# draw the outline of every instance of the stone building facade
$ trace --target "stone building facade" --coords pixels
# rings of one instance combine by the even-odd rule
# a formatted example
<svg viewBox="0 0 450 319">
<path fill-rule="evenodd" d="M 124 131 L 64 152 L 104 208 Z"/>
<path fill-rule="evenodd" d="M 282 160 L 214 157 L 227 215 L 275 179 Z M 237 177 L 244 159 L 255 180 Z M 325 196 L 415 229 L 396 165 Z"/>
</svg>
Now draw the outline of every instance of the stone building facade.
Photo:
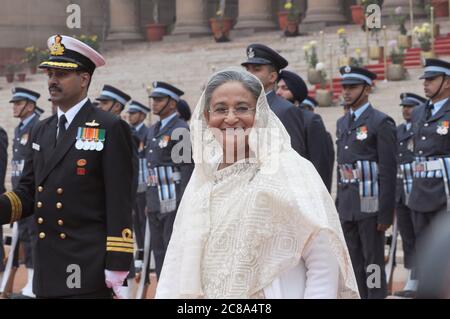
<svg viewBox="0 0 450 319">
<path fill-rule="evenodd" d="M 146 24 L 153 22 L 153 0 L 0 0 L 0 65 L 17 57 L 24 48 L 31 45 L 43 47 L 49 35 L 57 33 L 69 35 L 96 34 L 102 43 L 109 41 L 139 41 L 144 40 Z M 171 36 L 186 37 L 206 35 L 210 33 L 208 19 L 214 16 L 219 0 L 159 0 L 159 22 L 167 25 L 167 31 Z M 234 32 L 254 32 L 273 29 L 277 29 L 277 13 L 283 6 L 285 0 L 227 0 L 226 15 L 234 19 Z M 351 13 L 350 6 L 355 4 L 357 0 L 293 0 L 295 6 L 300 10 L 302 17 L 301 25 L 315 29 L 334 24 L 345 24 L 351 22 Z M 67 6 L 71 4 L 78 4 L 81 9 L 81 29 L 69 29 L 66 24 L 68 15 Z M 385 0 L 383 6 L 383 14 L 388 15 L 398 6 L 408 8 L 409 0 Z M 423 15 L 423 0 L 412 0 L 415 4 L 415 14 Z"/>
</svg>

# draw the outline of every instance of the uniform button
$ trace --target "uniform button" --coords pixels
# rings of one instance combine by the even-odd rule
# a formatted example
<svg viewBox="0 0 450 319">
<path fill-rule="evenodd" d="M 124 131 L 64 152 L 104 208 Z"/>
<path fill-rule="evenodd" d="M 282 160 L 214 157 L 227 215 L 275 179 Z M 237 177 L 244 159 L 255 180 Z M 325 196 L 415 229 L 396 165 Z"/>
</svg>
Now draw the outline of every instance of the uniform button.
<svg viewBox="0 0 450 319">
<path fill-rule="evenodd" d="M 428 127 L 429 125 L 430 124 L 426 123 L 425 122 L 424 127 Z"/>
<path fill-rule="evenodd" d="M 400 146 L 403 146 L 403 142 L 400 142 Z"/>
<path fill-rule="evenodd" d="M 425 136 L 421 136 L 423 137 L 420 139 L 425 140 L 426 140 L 426 137 Z"/>
<path fill-rule="evenodd" d="M 58 209 L 62 209 L 63 206 L 62 203 L 58 202 L 56 205 L 57 210 Z"/>
<path fill-rule="evenodd" d="M 64 225 L 64 221 L 60 219 L 57 221 L 57 222 L 59 226 L 63 226 Z"/>
<path fill-rule="evenodd" d="M 153 153 L 153 150 L 150 150 L 149 153 Z"/>
<path fill-rule="evenodd" d="M 62 193 L 63 195 L 64 190 L 62 188 L 58 188 L 57 190 L 57 194 L 61 195 Z"/>
<path fill-rule="evenodd" d="M 348 135 L 351 135 L 351 131 L 348 131 Z"/>
<path fill-rule="evenodd" d="M 37 219 L 37 223 L 39 224 L 43 224 L 44 220 L 42 217 L 40 217 Z"/>
<path fill-rule="evenodd" d="M 402 157 L 404 155 L 401 153 L 400 152 L 399 157 Z"/>
<path fill-rule="evenodd" d="M 157 140 L 154 138 L 151 140 L 154 142 Z"/>
<path fill-rule="evenodd" d="M 348 149 L 349 147 L 347 145 L 343 148 Z"/>
<path fill-rule="evenodd" d="M 43 207 L 43 203 L 41 202 L 37 202 L 37 208 L 42 208 Z"/>
<path fill-rule="evenodd" d="M 60 238 L 64 240 L 66 238 L 66 234 L 64 233 L 60 233 Z"/>
<path fill-rule="evenodd" d="M 41 186 L 38 187 L 38 192 L 43 192 L 44 188 Z"/>
<path fill-rule="evenodd" d="M 18 150 L 16 149 L 14 149 L 14 152 L 18 152 Z"/>
<path fill-rule="evenodd" d="M 423 151 L 421 151 L 417 152 L 421 155 L 423 154 Z"/>
<path fill-rule="evenodd" d="M 43 232 L 41 232 L 40 234 L 39 232 L 39 237 L 40 239 L 44 239 L 46 236 L 47 235 Z"/>
<path fill-rule="evenodd" d="M 19 139 L 21 138 L 16 138 L 17 141 L 21 140 Z"/>
</svg>

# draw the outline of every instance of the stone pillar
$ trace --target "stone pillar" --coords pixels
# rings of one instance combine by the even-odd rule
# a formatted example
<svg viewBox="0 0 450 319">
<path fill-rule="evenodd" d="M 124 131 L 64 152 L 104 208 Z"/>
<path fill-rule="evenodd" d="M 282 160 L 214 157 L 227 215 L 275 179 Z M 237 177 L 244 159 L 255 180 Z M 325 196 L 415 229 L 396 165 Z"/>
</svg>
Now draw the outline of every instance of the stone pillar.
<svg viewBox="0 0 450 319">
<path fill-rule="evenodd" d="M 252 29 L 256 31 L 260 30 L 264 30 L 275 29 L 276 25 L 273 19 L 272 0 L 239 0 L 239 14 L 237 23 L 234 28 L 235 30 L 244 29 Z"/>
<path fill-rule="evenodd" d="M 140 40 L 144 39 L 139 29 L 138 0 L 109 0 L 110 24 L 110 28 L 107 40 Z"/>
<path fill-rule="evenodd" d="M 382 16 L 390 19 L 394 12 L 397 7 L 402 7 L 402 13 L 407 15 L 409 17 L 405 23 L 406 28 L 409 29 L 409 19 L 410 13 L 409 0 L 385 0 L 383 4 L 382 11 Z M 414 18 L 423 17 L 425 14 L 424 6 L 422 4 L 422 0 L 413 0 L 413 10 Z"/>
<path fill-rule="evenodd" d="M 315 24 L 323 26 L 330 25 L 334 25 L 347 23 L 346 18 L 343 13 L 343 5 L 342 0 L 312 0 L 308 2 L 308 7 L 305 18 L 302 22 L 302 24 Z"/>
<path fill-rule="evenodd" d="M 188 35 L 190 36 L 203 35 L 211 33 L 208 23 L 206 15 L 207 9 L 207 5 L 205 0 L 176 0 L 176 23 L 172 35 Z"/>
</svg>

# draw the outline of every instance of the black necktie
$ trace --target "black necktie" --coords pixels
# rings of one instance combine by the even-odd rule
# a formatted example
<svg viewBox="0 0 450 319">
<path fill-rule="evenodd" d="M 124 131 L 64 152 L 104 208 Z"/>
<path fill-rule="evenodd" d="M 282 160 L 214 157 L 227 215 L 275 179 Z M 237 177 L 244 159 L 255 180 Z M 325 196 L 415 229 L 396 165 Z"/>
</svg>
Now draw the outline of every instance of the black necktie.
<svg viewBox="0 0 450 319">
<path fill-rule="evenodd" d="M 25 123 L 21 122 L 19 124 L 19 131 L 23 129 L 24 128 L 24 124 Z"/>
<path fill-rule="evenodd" d="M 65 116 L 66 115 L 62 115 L 59 119 L 58 124 L 58 128 L 57 145 L 66 133 L 66 126 L 67 120 Z"/>
<path fill-rule="evenodd" d="M 349 120 L 349 127 L 351 127 L 355 121 L 356 117 L 355 113 L 352 113 Z"/>
<path fill-rule="evenodd" d="M 432 112 L 434 108 L 434 105 L 433 104 L 429 104 L 428 106 L 427 104 L 426 111 L 426 120 L 430 119 L 432 115 Z"/>
<path fill-rule="evenodd" d="M 162 125 L 161 121 L 158 121 L 155 126 L 155 135 L 158 134 L 160 129 L 161 129 L 161 125 Z"/>
</svg>

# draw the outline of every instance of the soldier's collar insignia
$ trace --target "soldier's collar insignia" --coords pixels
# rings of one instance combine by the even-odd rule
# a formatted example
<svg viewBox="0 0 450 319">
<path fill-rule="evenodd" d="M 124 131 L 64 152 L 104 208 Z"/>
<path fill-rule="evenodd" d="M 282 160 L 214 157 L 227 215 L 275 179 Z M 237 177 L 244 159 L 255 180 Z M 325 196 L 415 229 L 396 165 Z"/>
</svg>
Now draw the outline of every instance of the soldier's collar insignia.
<svg viewBox="0 0 450 319">
<path fill-rule="evenodd" d="M 250 57 L 250 59 L 255 57 L 255 53 L 253 49 L 254 48 L 249 48 L 248 52 L 247 53 L 249 59 Z"/>
<path fill-rule="evenodd" d="M 85 123 L 86 126 L 91 127 L 97 127 L 101 124 L 98 123 L 97 124 L 95 120 L 91 121 L 93 122 L 89 122 Z"/>
<path fill-rule="evenodd" d="M 62 36 L 58 35 L 55 38 L 55 42 L 50 48 L 50 54 L 53 56 L 60 56 L 64 54 L 65 48 L 63 44 L 61 43 L 62 39 Z"/>
</svg>

